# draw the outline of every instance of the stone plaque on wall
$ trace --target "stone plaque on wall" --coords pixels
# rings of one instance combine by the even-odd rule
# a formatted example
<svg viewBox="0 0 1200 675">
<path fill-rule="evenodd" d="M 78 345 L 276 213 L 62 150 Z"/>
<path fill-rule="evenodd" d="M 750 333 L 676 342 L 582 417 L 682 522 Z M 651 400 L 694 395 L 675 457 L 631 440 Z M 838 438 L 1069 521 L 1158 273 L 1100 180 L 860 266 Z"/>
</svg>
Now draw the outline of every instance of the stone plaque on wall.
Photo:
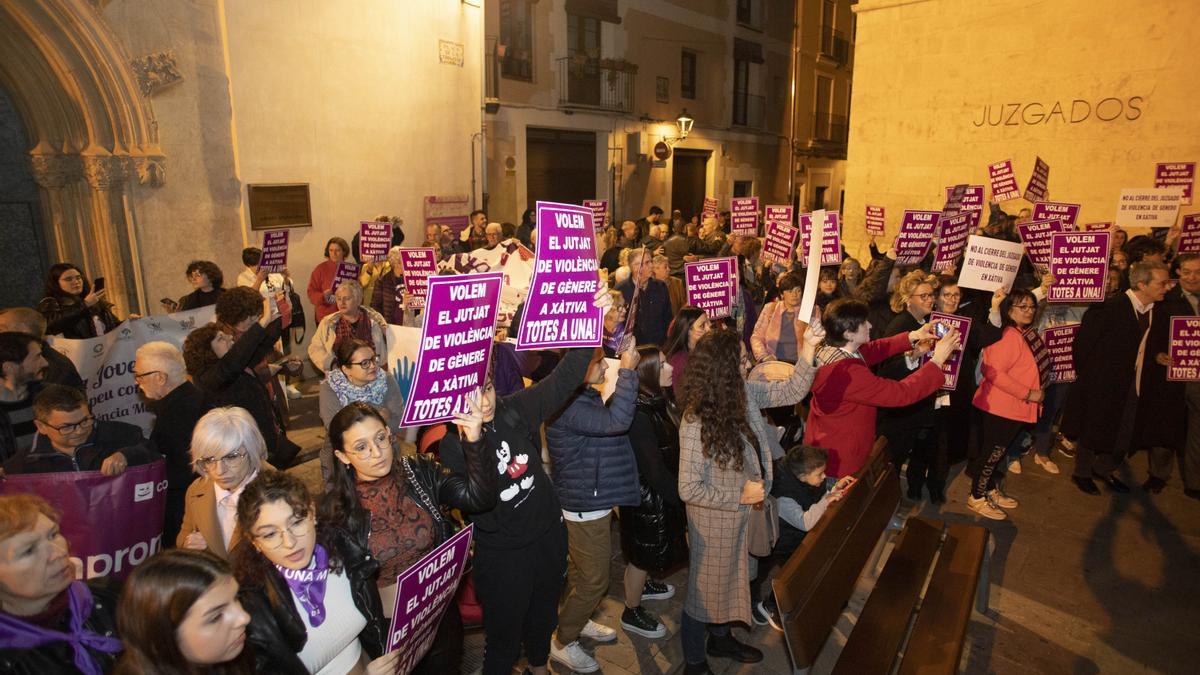
<svg viewBox="0 0 1200 675">
<path fill-rule="evenodd" d="M 308 184 L 262 184 L 248 186 L 248 201 L 251 226 L 252 230 L 261 230 L 297 227 L 310 227 L 312 223 Z"/>
</svg>

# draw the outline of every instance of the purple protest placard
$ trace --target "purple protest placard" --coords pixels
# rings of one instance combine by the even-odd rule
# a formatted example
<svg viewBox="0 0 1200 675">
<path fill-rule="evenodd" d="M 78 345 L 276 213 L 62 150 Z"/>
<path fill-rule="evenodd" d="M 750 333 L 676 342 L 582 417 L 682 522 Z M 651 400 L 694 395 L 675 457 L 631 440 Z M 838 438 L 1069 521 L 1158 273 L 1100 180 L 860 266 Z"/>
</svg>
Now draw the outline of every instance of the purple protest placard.
<svg viewBox="0 0 1200 675">
<path fill-rule="evenodd" d="M 939 219 L 938 232 L 938 243 L 933 264 L 931 270 L 936 273 L 953 267 L 965 249 L 968 236 L 977 229 L 982 210 L 965 210 L 953 215 L 941 215 Z"/>
<path fill-rule="evenodd" d="M 1025 190 L 1024 197 L 1028 202 L 1037 202 L 1045 200 L 1048 193 L 1048 183 L 1049 167 L 1047 163 L 1037 156 L 1034 168 L 1029 181 Z"/>
<path fill-rule="evenodd" d="M 408 309 L 422 309 L 426 306 L 428 277 L 436 273 L 436 251 L 432 248 L 401 248 L 400 253 L 405 289 L 408 296 Z"/>
<path fill-rule="evenodd" d="M 965 345 L 968 339 L 972 323 L 970 318 L 935 311 L 930 314 L 929 321 L 942 324 L 959 332 L 960 336 L 960 344 Z M 956 388 L 962 364 L 963 349 L 959 347 L 941 366 L 944 376 L 944 382 L 940 389 L 950 391 Z M 931 359 L 932 352 L 924 354 L 923 360 L 927 361 Z"/>
<path fill-rule="evenodd" d="M 1051 237 L 1054 233 L 1063 231 L 1064 225 L 1060 220 L 1045 220 L 1043 221 L 1032 221 L 1018 224 L 1017 228 L 1021 241 L 1030 260 L 1037 268 L 1044 270 L 1048 268 L 1050 260 Z"/>
<path fill-rule="evenodd" d="M 1034 206 L 1031 217 L 1031 221 L 1038 221 L 1058 219 L 1064 223 L 1063 231 L 1076 230 L 1076 223 L 1080 208 L 1080 204 L 1074 204 L 1055 202 L 1037 202 Z"/>
<path fill-rule="evenodd" d="M 594 297 L 599 286 L 598 265 L 595 253 L 595 231 L 590 226 L 590 210 L 584 207 L 546 202 L 537 202 L 537 239 L 535 265 L 516 346 L 517 350 L 544 349 L 566 347 L 595 347 L 601 344 L 603 329 L 603 311 L 594 306 Z"/>
<path fill-rule="evenodd" d="M 1105 290 L 1108 267 L 1108 255 L 1110 234 L 1106 232 L 1062 232 L 1052 234 L 1049 271 L 1055 278 L 1055 282 L 1049 289 L 1047 296 L 1048 302 L 1066 302 L 1077 303 L 1102 302 L 1105 298 Z"/>
<path fill-rule="evenodd" d="M 733 235 L 753 237 L 758 235 L 758 211 L 759 201 L 757 197 L 731 198 L 731 214 L 730 219 L 731 231 Z"/>
<path fill-rule="evenodd" d="M 896 264 L 901 265 L 917 264 L 925 257 L 930 245 L 941 215 L 941 211 L 906 210 L 900 228 L 893 245 L 893 249 L 896 255 Z"/>
<path fill-rule="evenodd" d="M 125 578 L 130 571 L 161 548 L 167 484 L 164 460 L 158 460 L 150 464 L 129 467 L 117 477 L 105 476 L 98 471 L 15 474 L 6 476 L 0 483 L 0 495 L 27 493 L 40 496 L 61 513 L 60 531 L 69 543 L 70 559 L 75 579 L 86 580 L 102 577 Z"/>
<path fill-rule="evenodd" d="M 794 226 L 794 215 L 793 206 L 789 205 L 768 205 L 764 207 L 764 221 L 767 225 L 772 222 L 781 222 L 790 226 Z"/>
<path fill-rule="evenodd" d="M 1200 317 L 1172 316 L 1170 326 L 1169 360 L 1171 364 L 1168 370 L 1167 380 L 1182 381 L 1200 381 Z"/>
<path fill-rule="evenodd" d="M 466 396 L 481 386 L 485 377 L 494 338 L 500 291 L 505 275 L 501 272 L 428 277 L 427 305 L 424 313 L 419 355 L 410 390 L 407 394 L 402 426 L 415 426 L 453 420 L 454 413 L 467 411 Z"/>
<path fill-rule="evenodd" d="M 340 284 L 346 281 L 351 281 L 358 282 L 359 278 L 359 266 L 353 262 L 344 261 L 338 263 L 333 280 L 330 293 L 334 293 Z"/>
<path fill-rule="evenodd" d="M 999 202 L 1019 198 L 1021 194 L 1011 159 L 988 165 L 989 178 L 994 201 Z"/>
<path fill-rule="evenodd" d="M 685 263 L 685 279 L 687 303 L 703 309 L 710 319 L 724 318 L 731 314 L 734 294 L 734 272 L 736 265 L 736 258 L 719 258 Z"/>
<path fill-rule="evenodd" d="M 386 652 L 401 650 L 395 673 L 410 673 L 431 647 L 443 614 L 455 599 L 455 595 L 467 564 L 473 532 L 472 523 L 424 556 L 396 578 L 396 595 Z"/>
<path fill-rule="evenodd" d="M 799 231 L 784 221 L 775 221 L 767 220 L 762 255 L 767 260 L 786 264 L 791 256 Z"/>
<path fill-rule="evenodd" d="M 1192 193 L 1194 185 L 1196 162 L 1185 162 L 1183 163 L 1160 163 L 1156 164 L 1155 181 L 1155 187 L 1173 187 L 1178 186 L 1183 188 L 1182 205 L 1192 205 Z"/>
<path fill-rule="evenodd" d="M 1100 222 L 1083 224 L 1078 226 L 1079 231 L 1084 232 L 1107 231 L 1112 229 L 1112 221 L 1106 221 L 1104 222 Z"/>
<path fill-rule="evenodd" d="M 833 211 L 827 211 L 824 220 L 822 234 L 821 259 L 821 266 L 841 265 L 842 259 L 839 214 Z M 808 250 L 812 224 L 812 213 L 805 213 L 800 215 L 801 243 L 802 251 L 807 252 Z M 802 255 L 800 259 L 803 267 L 807 267 L 807 255 Z"/>
<path fill-rule="evenodd" d="M 705 197 L 703 202 L 702 213 L 702 219 L 709 216 L 716 217 L 718 214 L 718 200 L 715 198 Z"/>
<path fill-rule="evenodd" d="M 592 211 L 593 215 L 593 221 L 596 230 L 601 230 L 609 225 L 608 209 L 608 200 L 594 199 L 596 200 L 584 200 L 582 205 Z"/>
<path fill-rule="evenodd" d="M 1187 214 L 1182 217 L 1181 232 L 1178 242 L 1178 253 L 1200 253 L 1200 213 L 1195 214 Z"/>
<path fill-rule="evenodd" d="M 984 186 L 980 185 L 963 185 L 964 190 L 962 195 L 958 202 L 957 212 L 972 210 L 977 210 L 982 211 L 984 208 Z M 956 186 L 949 186 L 945 188 L 947 201 L 951 200 Z"/>
<path fill-rule="evenodd" d="M 267 231 L 263 233 L 262 253 L 258 269 L 264 269 L 270 272 L 282 272 L 287 266 L 289 235 L 289 229 Z"/>
<path fill-rule="evenodd" d="M 880 206 L 866 205 L 866 233 L 870 236 L 883 236 L 885 232 L 885 207 Z"/>
<path fill-rule="evenodd" d="M 1062 326 L 1047 328 L 1043 334 L 1043 340 L 1051 359 L 1051 381 L 1057 383 L 1075 382 L 1076 378 L 1076 373 L 1074 368 L 1072 346 L 1079 328 L 1079 324 L 1071 324 Z"/>
<path fill-rule="evenodd" d="M 392 226 L 390 222 L 377 222 L 361 221 L 360 225 L 359 248 L 359 259 L 363 262 L 374 262 L 386 260 L 388 251 L 391 247 L 392 235 Z"/>
</svg>

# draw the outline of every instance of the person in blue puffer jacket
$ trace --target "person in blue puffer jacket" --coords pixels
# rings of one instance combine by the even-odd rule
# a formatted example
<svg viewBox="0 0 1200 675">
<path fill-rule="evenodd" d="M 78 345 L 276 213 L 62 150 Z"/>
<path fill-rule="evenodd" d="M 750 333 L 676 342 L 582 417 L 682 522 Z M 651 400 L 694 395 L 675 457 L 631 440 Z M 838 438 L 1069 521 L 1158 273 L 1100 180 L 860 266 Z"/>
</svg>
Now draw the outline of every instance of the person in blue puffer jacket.
<svg viewBox="0 0 1200 675">
<path fill-rule="evenodd" d="M 637 366 L 639 359 L 636 349 L 631 348 L 622 353 L 614 392 L 606 406 L 595 386 L 604 382 L 607 365 L 601 348 L 597 348 L 589 364 L 584 383 L 558 415 L 546 426 L 546 439 L 552 463 L 552 477 L 567 526 L 569 559 L 565 602 L 559 612 L 559 626 L 550 650 L 550 658 L 578 672 L 593 672 L 600 666 L 577 643 L 581 635 L 600 642 L 614 642 L 616 631 L 589 619 L 606 593 L 609 584 L 611 551 L 611 520 L 614 507 L 639 505 L 641 499 L 636 460 L 628 434 L 635 413 L 638 388 Z"/>
</svg>

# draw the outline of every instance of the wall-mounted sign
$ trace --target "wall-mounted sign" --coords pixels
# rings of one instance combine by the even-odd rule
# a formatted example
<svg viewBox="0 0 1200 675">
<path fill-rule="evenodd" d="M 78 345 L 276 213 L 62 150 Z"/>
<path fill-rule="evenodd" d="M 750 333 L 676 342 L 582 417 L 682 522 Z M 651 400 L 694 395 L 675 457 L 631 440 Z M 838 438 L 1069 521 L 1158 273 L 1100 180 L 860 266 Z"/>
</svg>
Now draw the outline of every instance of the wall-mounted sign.
<svg viewBox="0 0 1200 675">
<path fill-rule="evenodd" d="M 251 230 L 262 230 L 298 227 L 311 227 L 312 221 L 308 184 L 250 184 L 248 188 L 248 202 Z"/>
<path fill-rule="evenodd" d="M 653 153 L 655 158 L 659 160 L 665 160 L 671 157 L 672 152 L 670 147 L 666 142 L 660 141 L 654 146 Z"/>
</svg>

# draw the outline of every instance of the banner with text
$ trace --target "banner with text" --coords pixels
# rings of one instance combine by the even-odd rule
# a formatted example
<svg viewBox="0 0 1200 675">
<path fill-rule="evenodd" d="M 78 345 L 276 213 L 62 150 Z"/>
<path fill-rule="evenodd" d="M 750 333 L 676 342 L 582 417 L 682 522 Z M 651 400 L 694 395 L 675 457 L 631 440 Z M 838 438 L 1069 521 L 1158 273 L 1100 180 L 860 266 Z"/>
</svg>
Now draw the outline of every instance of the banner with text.
<svg viewBox="0 0 1200 675">
<path fill-rule="evenodd" d="M 594 306 L 594 298 L 599 285 L 598 264 L 595 254 L 595 230 L 591 226 L 589 209 L 568 204 L 537 202 L 537 219 L 535 268 L 517 339 L 517 350 L 600 346 L 603 332 L 603 311 Z"/>
<path fill-rule="evenodd" d="M 344 282 L 348 281 L 359 282 L 359 266 L 352 262 L 344 261 L 337 264 L 331 287 L 330 292 L 335 294 L 339 285 Z"/>
<path fill-rule="evenodd" d="M 1178 253 L 1200 253 L 1200 213 L 1183 215 L 1180 236 L 1178 243 Z"/>
<path fill-rule="evenodd" d="M 489 362 L 494 337 L 503 272 L 430 277 L 428 283 L 427 306 L 423 316 L 421 347 L 410 391 L 406 398 L 402 426 L 415 426 L 452 420 L 455 413 L 468 411 L 465 397 L 483 384 Z"/>
<path fill-rule="evenodd" d="M 1182 199 L 1182 188 L 1178 186 L 1163 188 L 1130 188 L 1121 191 L 1116 217 L 1116 226 L 1123 228 L 1169 228 L 1174 226 Z"/>
<path fill-rule="evenodd" d="M 400 249 L 400 254 L 405 290 L 408 296 L 408 309 L 423 309 L 426 303 L 428 278 L 437 272 L 437 261 L 435 249 L 429 248 L 412 247 Z"/>
<path fill-rule="evenodd" d="M 264 231 L 261 259 L 258 268 L 267 270 L 269 272 L 282 272 L 287 266 L 289 235 L 289 229 Z"/>
<path fill-rule="evenodd" d="M 980 185 L 969 185 L 963 185 L 963 191 L 961 196 L 957 201 L 957 207 L 956 212 L 972 210 L 983 211 L 985 206 L 984 197 L 984 186 Z M 955 189 L 961 186 L 949 186 L 945 188 L 947 202 L 951 200 Z"/>
<path fill-rule="evenodd" d="M 940 215 L 938 230 L 938 242 L 931 271 L 938 273 L 952 268 L 963 253 L 969 235 L 977 229 L 982 210 L 965 210 L 953 215 Z"/>
<path fill-rule="evenodd" d="M 988 165 L 990 184 L 994 200 L 999 202 L 1020 198 L 1021 192 L 1016 177 L 1012 160 L 1006 160 Z"/>
<path fill-rule="evenodd" d="M 1076 229 L 1076 223 L 1080 208 L 1080 204 L 1074 204 L 1054 202 L 1039 202 L 1034 205 L 1031 217 L 1031 221 L 1058 220 L 1064 223 L 1063 231 Z"/>
<path fill-rule="evenodd" d="M 972 324 L 972 319 L 957 315 L 938 312 L 931 312 L 929 321 L 942 324 L 948 329 L 955 329 L 960 333 L 960 345 L 966 345 Z M 944 376 L 944 383 L 940 389 L 950 391 L 956 389 L 962 365 L 963 348 L 959 347 L 941 366 Z M 927 352 L 921 360 L 926 361 L 932 359 L 932 352 Z"/>
<path fill-rule="evenodd" d="M 782 221 L 772 221 L 768 220 L 766 225 L 762 256 L 766 260 L 784 264 L 789 262 L 799 231 Z"/>
<path fill-rule="evenodd" d="M 718 201 L 716 198 L 706 197 L 704 199 L 702 211 L 702 218 L 715 217 L 718 215 Z"/>
<path fill-rule="evenodd" d="M 959 286 L 991 292 L 1000 287 L 1010 290 L 1016 276 L 1024 250 L 1021 244 L 972 234 L 968 239 L 967 247 L 959 277 Z"/>
<path fill-rule="evenodd" d="M 866 233 L 870 236 L 883 236 L 885 233 L 886 222 L 885 217 L 885 207 L 881 206 L 866 205 Z"/>
<path fill-rule="evenodd" d="M 1183 189 L 1181 205 L 1191 205 L 1194 186 L 1196 162 L 1184 162 L 1182 163 L 1160 163 L 1156 164 L 1155 183 L 1155 188 L 1172 187 L 1179 187 Z"/>
<path fill-rule="evenodd" d="M 1071 324 L 1062 326 L 1047 328 L 1043 334 L 1043 340 L 1051 359 L 1051 381 L 1057 383 L 1067 383 L 1076 381 L 1076 372 L 1074 368 L 1072 346 L 1079 328 L 1080 324 Z"/>
<path fill-rule="evenodd" d="M 711 320 L 730 316 L 735 293 L 734 280 L 736 265 L 736 258 L 717 258 L 694 262 L 685 263 L 685 280 L 687 299 L 687 304 L 696 306 L 704 311 Z"/>
<path fill-rule="evenodd" d="M 900 229 L 893 244 L 897 265 L 910 265 L 919 263 L 926 256 L 941 215 L 941 211 L 911 210 L 905 210 Z"/>
<path fill-rule="evenodd" d="M 391 246 L 392 236 L 392 224 L 388 222 L 378 222 L 360 221 L 359 258 L 363 263 L 370 262 L 376 262 L 386 260 L 388 252 Z"/>
<path fill-rule="evenodd" d="M 1108 268 L 1109 232 L 1080 233 L 1076 232 L 1061 232 L 1051 235 L 1051 255 L 1049 271 L 1055 278 L 1055 282 L 1048 290 L 1047 298 L 1048 302 L 1065 302 L 1078 303 L 1101 302 L 1105 299 L 1105 291 Z"/>
<path fill-rule="evenodd" d="M 41 473 L 10 475 L 0 482 L 0 494 L 28 493 L 42 497 L 62 514 L 59 528 L 69 544 L 70 561 L 77 579 L 86 580 L 104 577 L 123 579 L 136 567 L 161 548 L 167 484 L 164 459 L 149 464 L 129 467 L 119 476 L 106 476 L 97 471 Z"/>
<path fill-rule="evenodd" d="M 592 211 L 593 224 L 596 230 L 601 230 L 605 228 L 609 225 L 608 207 L 608 199 L 596 199 L 594 200 L 584 200 L 581 205 Z"/>
<path fill-rule="evenodd" d="M 731 198 L 731 213 L 730 218 L 731 234 L 738 236 L 754 237 L 758 235 L 758 215 L 759 201 L 757 197 Z"/>
<path fill-rule="evenodd" d="M 1024 193 L 1024 198 L 1028 201 L 1034 203 L 1045 200 L 1048 194 L 1048 183 L 1049 167 L 1047 163 L 1039 157 L 1036 157 L 1034 168 Z"/>
<path fill-rule="evenodd" d="M 1050 262 L 1051 238 L 1054 233 L 1063 231 L 1064 225 L 1060 220 L 1045 220 L 1043 221 L 1031 221 L 1017 225 L 1018 233 L 1030 261 L 1040 270 L 1047 270 Z"/>
<path fill-rule="evenodd" d="M 406 674 L 411 672 L 431 647 L 444 612 L 455 599 L 455 594 L 467 566 L 473 533 L 473 523 L 462 530 L 424 556 L 397 577 L 397 592 L 388 639 L 387 652 L 401 650 L 396 672 Z"/>
<path fill-rule="evenodd" d="M 1168 372 L 1168 380 L 1179 381 L 1200 381 L 1200 317 L 1176 316 L 1171 318 L 1169 352 L 1170 366 Z"/>
<path fill-rule="evenodd" d="M 1111 231 L 1113 223 L 1109 221 L 1104 222 L 1099 222 L 1083 224 L 1078 227 L 1079 231 L 1084 232 L 1107 231 Z"/>
<path fill-rule="evenodd" d="M 841 265 L 842 260 L 842 254 L 840 238 L 840 225 L 838 212 L 832 211 L 827 211 L 824 219 L 822 237 L 820 265 L 825 266 Z M 809 244 L 812 226 L 812 213 L 802 213 L 800 217 L 801 233 L 801 248 L 802 254 L 800 258 L 803 266 L 807 268 Z"/>
<path fill-rule="evenodd" d="M 781 222 L 790 226 L 794 226 L 794 210 L 792 205 L 768 205 L 764 207 L 764 220 L 766 225 L 772 222 Z"/>
</svg>

